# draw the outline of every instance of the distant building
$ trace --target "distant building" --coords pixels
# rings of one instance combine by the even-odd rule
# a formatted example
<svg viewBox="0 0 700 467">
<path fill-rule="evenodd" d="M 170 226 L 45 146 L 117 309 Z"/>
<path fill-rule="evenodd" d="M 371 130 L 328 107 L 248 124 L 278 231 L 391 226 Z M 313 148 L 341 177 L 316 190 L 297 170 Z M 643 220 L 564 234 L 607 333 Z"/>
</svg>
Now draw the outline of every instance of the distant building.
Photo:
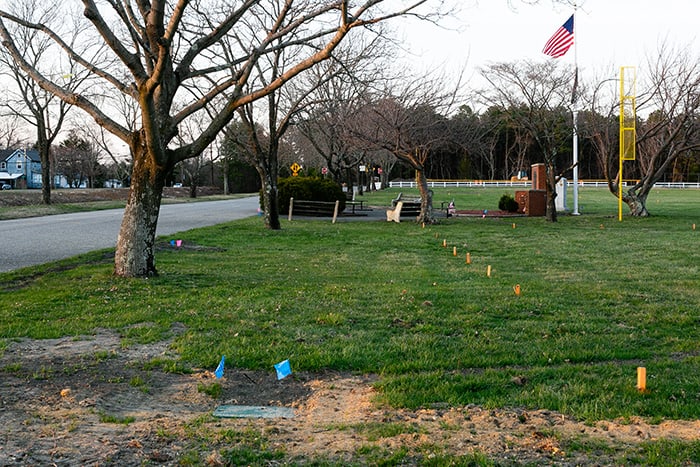
<svg viewBox="0 0 700 467">
<path fill-rule="evenodd" d="M 104 187 L 107 188 L 123 188 L 123 183 L 121 180 L 115 179 L 109 179 L 104 182 Z"/>
<path fill-rule="evenodd" d="M 41 188 L 42 184 L 41 165 L 41 160 L 38 151 L 31 149 L 16 149 L 14 150 L 4 150 L 0 151 L 0 185 L 5 183 L 10 185 L 14 188 Z"/>
</svg>

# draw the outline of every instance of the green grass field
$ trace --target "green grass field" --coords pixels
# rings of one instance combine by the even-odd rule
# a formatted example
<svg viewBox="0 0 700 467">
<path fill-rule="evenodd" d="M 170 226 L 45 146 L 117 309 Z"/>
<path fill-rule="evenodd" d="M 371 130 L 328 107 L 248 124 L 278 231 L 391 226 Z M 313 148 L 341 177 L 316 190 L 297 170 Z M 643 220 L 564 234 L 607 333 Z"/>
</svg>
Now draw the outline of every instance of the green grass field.
<svg viewBox="0 0 700 467">
<path fill-rule="evenodd" d="M 700 232 L 691 226 L 700 223 L 700 190 L 654 190 L 648 204 L 652 218 L 617 220 L 617 200 L 604 189 L 580 189 L 580 216 L 560 216 L 558 223 L 548 223 L 542 218 L 450 218 L 424 228 L 414 223 L 302 221 L 283 221 L 283 231 L 265 231 L 259 217 L 187 232 L 177 236 L 198 249 L 161 249 L 156 256 L 160 277 L 147 280 L 125 280 L 112 276 L 112 264 L 100 252 L 55 264 L 0 275 L 0 340 L 21 337 L 44 338 L 90 333 L 96 326 L 122 330 L 125 344 L 163 340 L 173 322 L 183 322 L 188 330 L 174 342 L 185 365 L 214 368 L 223 353 L 236 368 L 269 369 L 275 363 L 289 357 L 296 372 L 331 370 L 379 374 L 378 402 L 408 409 L 438 404 L 551 409 L 588 421 L 640 415 L 651 420 L 700 418 Z M 498 200 L 508 189 L 435 189 L 435 202 L 454 199 L 458 209 L 497 209 Z M 399 189 L 364 195 L 369 205 L 388 205 Z M 636 391 L 636 368 L 647 368 L 648 391 Z"/>
</svg>

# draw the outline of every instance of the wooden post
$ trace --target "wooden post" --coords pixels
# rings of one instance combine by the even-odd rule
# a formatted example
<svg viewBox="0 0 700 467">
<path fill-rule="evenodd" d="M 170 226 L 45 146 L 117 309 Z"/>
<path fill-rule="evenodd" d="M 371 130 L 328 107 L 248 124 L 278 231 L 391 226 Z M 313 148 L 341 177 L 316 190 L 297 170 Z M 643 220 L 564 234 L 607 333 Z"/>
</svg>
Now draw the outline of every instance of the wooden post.
<svg viewBox="0 0 700 467">
<path fill-rule="evenodd" d="M 466 264 L 471 264 L 471 256 L 469 252 L 467 252 L 466 255 Z"/>
<path fill-rule="evenodd" d="M 455 247 L 457 246 L 453 247 L 453 256 L 457 256 L 457 247 Z"/>
<path fill-rule="evenodd" d="M 491 265 L 488 265 L 487 268 L 487 277 L 491 278 Z"/>
<path fill-rule="evenodd" d="M 288 221 L 291 221 L 292 219 L 293 207 L 294 197 L 290 198 L 288 216 Z"/>
<path fill-rule="evenodd" d="M 332 223 L 335 225 L 338 214 L 339 208 L 339 200 L 336 200 L 335 205 L 333 218 Z"/>
</svg>

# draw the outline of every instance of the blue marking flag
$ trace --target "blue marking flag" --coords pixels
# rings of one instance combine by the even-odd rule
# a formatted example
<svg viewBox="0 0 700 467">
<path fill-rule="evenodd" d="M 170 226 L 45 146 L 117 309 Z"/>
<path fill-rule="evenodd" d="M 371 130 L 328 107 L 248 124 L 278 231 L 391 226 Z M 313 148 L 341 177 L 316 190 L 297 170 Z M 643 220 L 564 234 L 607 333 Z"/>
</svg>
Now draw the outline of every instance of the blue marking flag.
<svg viewBox="0 0 700 467">
<path fill-rule="evenodd" d="M 274 365 L 277 375 L 277 379 L 280 380 L 288 376 L 292 373 L 289 360 L 286 360 Z"/>
<path fill-rule="evenodd" d="M 223 378 L 224 372 L 225 356 L 222 356 L 221 360 L 218 365 L 214 373 L 217 379 Z"/>
<path fill-rule="evenodd" d="M 572 14 L 570 18 L 562 25 L 546 43 L 542 51 L 546 55 L 556 58 L 563 56 L 570 48 L 574 41 L 574 15 Z"/>
</svg>

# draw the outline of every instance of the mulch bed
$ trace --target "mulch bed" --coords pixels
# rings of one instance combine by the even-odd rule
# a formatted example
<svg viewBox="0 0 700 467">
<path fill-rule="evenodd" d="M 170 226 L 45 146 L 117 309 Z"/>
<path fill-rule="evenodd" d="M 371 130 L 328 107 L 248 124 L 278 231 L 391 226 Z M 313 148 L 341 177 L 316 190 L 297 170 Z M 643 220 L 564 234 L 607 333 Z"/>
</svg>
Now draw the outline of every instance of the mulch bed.
<svg viewBox="0 0 700 467">
<path fill-rule="evenodd" d="M 525 217 L 526 214 L 517 212 L 513 212 L 498 210 L 457 210 L 455 214 L 456 216 L 471 217 L 487 217 L 491 218 L 508 217 Z"/>
</svg>

